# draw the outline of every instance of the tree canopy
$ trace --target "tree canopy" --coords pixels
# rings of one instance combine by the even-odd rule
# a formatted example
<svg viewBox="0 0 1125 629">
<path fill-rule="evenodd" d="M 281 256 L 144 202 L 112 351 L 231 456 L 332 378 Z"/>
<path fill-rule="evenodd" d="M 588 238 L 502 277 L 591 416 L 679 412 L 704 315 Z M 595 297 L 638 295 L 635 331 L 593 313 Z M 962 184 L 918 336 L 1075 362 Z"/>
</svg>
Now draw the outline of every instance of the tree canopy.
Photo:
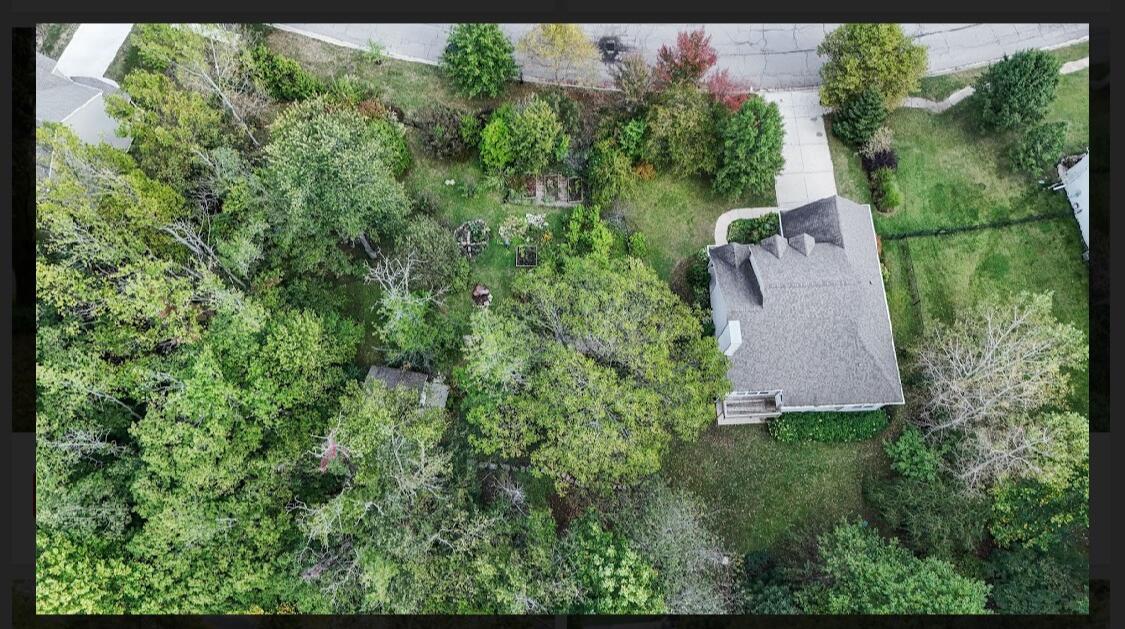
<svg viewBox="0 0 1125 629">
<path fill-rule="evenodd" d="M 820 91 L 821 103 L 828 107 L 839 107 L 869 88 L 875 89 L 882 97 L 887 108 L 892 109 L 898 106 L 907 95 L 916 90 L 927 66 L 926 49 L 906 36 L 899 24 L 848 23 L 838 27 L 827 35 L 817 48 L 817 54 L 828 58 L 820 70 L 822 81 Z"/>
<path fill-rule="evenodd" d="M 363 117 L 353 110 L 333 106 L 323 99 L 312 99 L 292 105 L 273 124 L 270 144 L 265 148 L 266 160 L 264 176 L 276 197 L 276 203 L 272 206 L 275 243 L 280 254 L 289 260 L 295 270 L 347 273 L 351 267 L 339 245 L 351 243 L 362 237 L 393 237 L 401 228 L 410 206 L 402 185 L 395 180 L 388 161 L 397 149 Z"/>
<path fill-rule="evenodd" d="M 804 609 L 810 613 L 855 614 L 983 614 L 990 587 L 980 580 L 958 574 L 950 563 L 932 558 L 918 559 L 896 541 L 881 538 L 876 531 L 860 522 L 846 522 L 838 525 L 830 532 L 819 537 L 818 558 L 814 568 L 816 578 L 797 595 Z"/>
<path fill-rule="evenodd" d="M 528 457 L 537 473 L 552 479 L 561 492 L 572 487 L 607 487 L 617 482 L 633 480 L 658 469 L 662 452 L 672 438 L 693 439 L 713 417 L 713 401 L 726 391 L 726 361 L 711 338 L 703 337 L 698 319 L 649 268 L 635 258 L 613 259 L 593 255 L 563 258 L 558 266 L 544 265 L 516 280 L 512 290 L 524 307 L 512 312 L 474 314 L 461 381 L 468 395 L 468 421 L 476 428 L 472 442 L 480 453 L 514 459 Z"/>
</svg>

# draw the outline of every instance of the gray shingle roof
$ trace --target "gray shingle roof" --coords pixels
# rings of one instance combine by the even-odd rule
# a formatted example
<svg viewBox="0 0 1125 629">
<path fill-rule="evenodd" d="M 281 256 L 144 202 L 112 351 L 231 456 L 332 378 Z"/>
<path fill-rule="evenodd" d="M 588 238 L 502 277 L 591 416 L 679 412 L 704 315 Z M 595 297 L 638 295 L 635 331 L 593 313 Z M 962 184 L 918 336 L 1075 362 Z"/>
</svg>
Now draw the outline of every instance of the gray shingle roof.
<svg viewBox="0 0 1125 629">
<path fill-rule="evenodd" d="M 102 90 L 86 85 L 80 84 L 54 73 L 55 61 L 37 52 L 36 59 L 36 121 L 60 122 L 98 95 Z"/>
<path fill-rule="evenodd" d="M 758 245 L 729 244 L 711 248 L 712 271 L 730 320 L 740 320 L 742 344 L 731 356 L 732 366 L 728 375 L 735 390 L 782 390 L 784 406 L 827 406 L 851 404 L 901 404 L 902 391 L 872 222 L 869 208 L 840 197 L 830 197 L 781 213 L 782 230 L 787 240 L 774 237 Z M 784 248 L 807 249 L 804 255 Z"/>
</svg>

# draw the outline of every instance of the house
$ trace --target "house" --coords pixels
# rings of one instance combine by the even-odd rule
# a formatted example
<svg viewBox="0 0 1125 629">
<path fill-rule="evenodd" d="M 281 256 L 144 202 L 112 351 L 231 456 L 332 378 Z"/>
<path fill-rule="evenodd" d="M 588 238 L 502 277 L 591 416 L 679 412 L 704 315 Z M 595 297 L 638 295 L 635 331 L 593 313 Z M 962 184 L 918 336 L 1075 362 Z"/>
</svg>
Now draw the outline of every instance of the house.
<svg viewBox="0 0 1125 629">
<path fill-rule="evenodd" d="M 728 376 L 733 392 L 717 404 L 718 424 L 759 423 L 786 411 L 848 411 L 871 410 L 904 402 L 870 207 L 834 195 L 779 213 L 781 233 L 751 245 L 734 243 L 708 247 L 712 313 L 719 347 L 732 360 Z"/>
<path fill-rule="evenodd" d="M 1075 158 L 1065 159 L 1058 164 L 1058 173 L 1061 181 L 1059 187 L 1063 188 L 1069 200 L 1079 227 L 1085 248 L 1083 257 L 1088 260 L 1089 250 L 1089 221 L 1090 201 L 1089 178 L 1089 153 L 1087 152 L 1075 161 Z"/>
<path fill-rule="evenodd" d="M 54 122 L 64 124 L 73 130 L 79 139 L 90 144 L 105 142 L 117 148 L 128 149 L 131 139 L 116 136 L 117 122 L 106 113 L 104 97 L 119 90 L 110 79 L 87 77 L 68 77 L 58 70 L 56 61 L 37 53 L 36 58 L 36 123 Z"/>
<path fill-rule="evenodd" d="M 438 380 L 431 380 L 430 376 L 417 372 L 381 366 L 371 366 L 365 382 L 380 381 L 389 389 L 402 388 L 414 390 L 419 393 L 419 406 L 445 408 L 449 390 L 448 386 Z"/>
</svg>

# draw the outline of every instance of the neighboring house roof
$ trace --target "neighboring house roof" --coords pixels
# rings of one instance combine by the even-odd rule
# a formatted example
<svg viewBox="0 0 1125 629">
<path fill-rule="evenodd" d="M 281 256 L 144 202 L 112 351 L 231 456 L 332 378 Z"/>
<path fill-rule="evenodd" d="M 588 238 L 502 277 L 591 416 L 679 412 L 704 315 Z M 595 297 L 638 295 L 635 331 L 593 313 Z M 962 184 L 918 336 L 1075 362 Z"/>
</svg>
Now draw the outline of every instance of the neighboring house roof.
<svg viewBox="0 0 1125 629">
<path fill-rule="evenodd" d="M 733 243 L 709 248 L 712 275 L 719 293 L 719 308 L 726 312 L 715 312 L 718 335 L 724 321 L 740 321 L 741 344 L 731 356 L 730 378 L 734 391 L 782 390 L 783 406 L 792 407 L 903 403 L 903 395 L 870 209 L 838 196 L 823 199 L 781 213 L 781 234 L 751 245 Z"/>
<path fill-rule="evenodd" d="M 1089 180 L 1089 154 L 1087 153 L 1075 164 L 1068 168 L 1059 164 L 1059 174 L 1068 198 L 1071 204 L 1081 232 L 1082 238 L 1087 248 L 1089 248 L 1089 221 L 1090 203 Z"/>
<path fill-rule="evenodd" d="M 116 92 L 118 88 L 108 79 L 88 77 L 66 77 L 57 71 L 55 61 L 37 52 L 36 59 L 36 123 L 50 122 L 63 123 L 70 127 L 80 139 L 88 143 L 106 142 L 119 148 L 128 148 L 130 139 L 116 136 L 117 123 L 104 110 L 104 94 Z"/>
<path fill-rule="evenodd" d="M 402 388 L 414 390 L 420 393 L 420 405 L 433 407 L 444 408 L 447 400 L 449 388 L 441 382 L 431 382 L 429 376 L 422 373 L 381 366 L 371 366 L 365 381 L 379 380 L 389 389 Z"/>
<path fill-rule="evenodd" d="M 63 122 L 73 113 L 101 94 L 101 90 L 74 82 L 68 78 L 54 72 L 55 61 L 41 54 L 36 54 L 36 120 L 42 122 Z"/>
</svg>

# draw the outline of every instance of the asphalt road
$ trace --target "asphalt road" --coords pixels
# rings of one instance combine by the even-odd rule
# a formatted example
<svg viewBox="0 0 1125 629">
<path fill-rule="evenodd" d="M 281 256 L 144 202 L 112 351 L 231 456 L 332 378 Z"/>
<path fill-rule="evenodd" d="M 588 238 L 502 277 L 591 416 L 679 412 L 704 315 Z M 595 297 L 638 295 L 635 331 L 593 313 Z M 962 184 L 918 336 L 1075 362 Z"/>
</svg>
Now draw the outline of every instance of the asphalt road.
<svg viewBox="0 0 1125 629">
<path fill-rule="evenodd" d="M 822 59 L 816 55 L 817 44 L 838 24 L 583 24 L 583 29 L 593 42 L 605 37 L 616 37 L 624 49 L 638 51 L 652 63 L 661 44 L 674 44 L 678 31 L 704 27 L 718 53 L 718 68 L 728 70 L 733 80 L 750 89 L 790 89 L 816 86 Z M 1088 37 L 1088 24 L 903 24 L 904 31 L 928 49 L 929 74 L 941 74 L 990 63 L 1007 54 L 1027 48 L 1053 48 Z M 369 41 L 378 41 L 391 56 L 434 64 L 439 60 L 451 23 L 426 24 L 274 24 L 279 27 L 349 46 L 365 49 Z M 502 24 L 501 28 L 516 42 L 533 24 Z M 608 66 L 603 66 L 593 83 L 608 84 Z M 549 79 L 529 66 L 525 71 L 527 79 Z"/>
</svg>

